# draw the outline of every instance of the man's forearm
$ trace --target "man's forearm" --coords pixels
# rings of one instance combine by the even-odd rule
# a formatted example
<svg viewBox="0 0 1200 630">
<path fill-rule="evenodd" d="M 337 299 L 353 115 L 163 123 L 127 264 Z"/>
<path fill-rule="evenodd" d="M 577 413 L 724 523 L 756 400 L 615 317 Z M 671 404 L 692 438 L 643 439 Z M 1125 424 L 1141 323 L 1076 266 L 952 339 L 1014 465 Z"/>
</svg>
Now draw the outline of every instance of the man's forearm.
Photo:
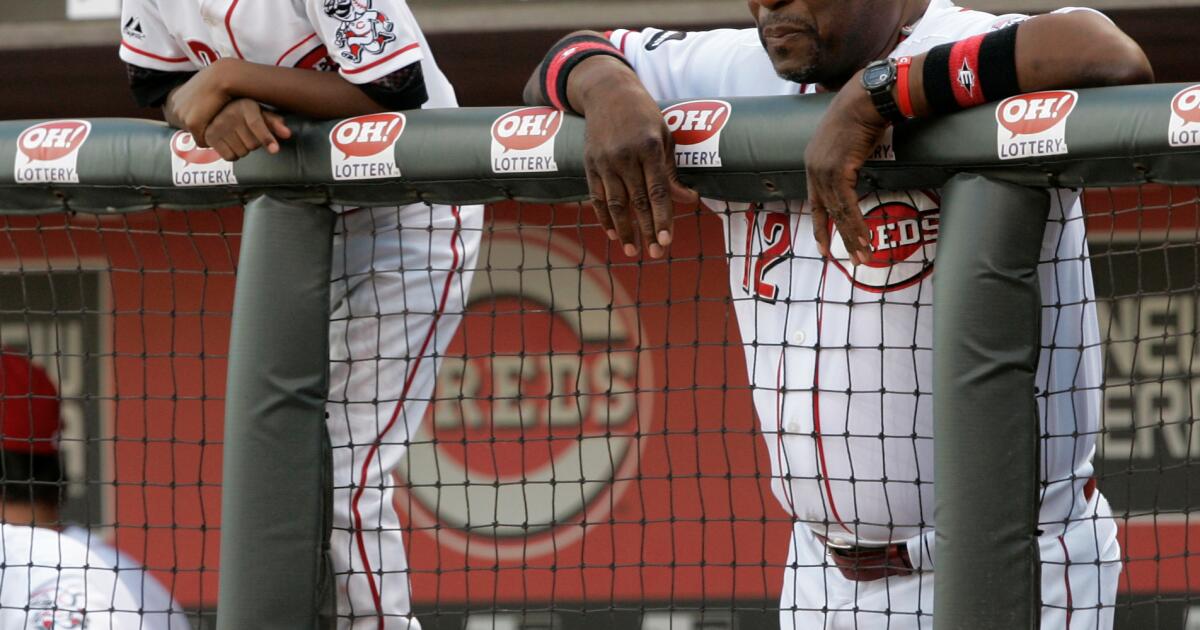
<svg viewBox="0 0 1200 630">
<path fill-rule="evenodd" d="M 219 71 L 222 89 L 233 99 L 248 98 L 290 113 L 317 119 L 334 119 L 380 112 L 385 109 L 359 88 L 336 73 L 270 66 L 237 60 L 226 59 L 209 69 Z"/>
<path fill-rule="evenodd" d="M 1151 66 L 1140 46 L 1104 18 L 1089 11 L 1038 16 L 1020 24 L 1016 44 L 1016 67 L 1019 86 L 1023 93 L 1054 89 L 1068 89 L 1144 83 L 1152 82 L 1154 77 Z M 919 118 L 930 116 L 933 112 L 926 95 L 923 76 L 927 53 L 914 57 L 910 74 L 910 91 L 914 114 Z"/>
</svg>

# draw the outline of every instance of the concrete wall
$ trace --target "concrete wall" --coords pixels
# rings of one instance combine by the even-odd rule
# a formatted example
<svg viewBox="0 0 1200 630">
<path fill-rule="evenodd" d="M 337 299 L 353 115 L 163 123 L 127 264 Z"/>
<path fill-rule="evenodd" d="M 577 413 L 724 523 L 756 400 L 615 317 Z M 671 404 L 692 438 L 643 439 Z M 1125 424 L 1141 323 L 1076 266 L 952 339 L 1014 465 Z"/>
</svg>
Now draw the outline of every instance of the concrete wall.
<svg viewBox="0 0 1200 630">
<path fill-rule="evenodd" d="M 66 24 L 59 21 L 52 28 L 27 22 L 25 32 L 46 28 L 47 46 L 55 47 L 0 49 L 0 75 L 5 81 L 5 98 L 0 100 L 0 119 L 76 116 L 156 116 L 156 112 L 137 109 L 126 89 L 124 69 L 117 56 L 114 24 L 107 22 Z M 693 20 L 636 18 L 577 22 L 566 25 L 475 32 L 449 29 L 429 32 L 432 49 L 457 89 L 462 104 L 473 106 L 518 104 L 523 83 L 546 49 L 563 33 L 577 27 L 660 26 L 700 25 L 693 8 L 707 3 L 663 0 L 657 3 L 689 7 L 687 14 Z M 1200 24 L 1200 6 L 1182 8 L 1108 10 L 1109 15 L 1147 49 L 1161 81 L 1200 81 L 1200 67 L 1194 61 L 1195 25 Z M 423 10 L 419 18 L 425 23 L 448 20 L 454 9 Z M 72 32 L 102 34 L 111 41 L 86 45 L 87 37 L 72 38 Z M 740 14 L 745 7 L 737 0 L 716 0 L 722 5 L 734 5 Z M 736 17 L 725 24 L 744 25 L 750 18 Z M 465 0 L 438 0 L 468 7 Z M 493 16 L 519 9 L 508 7 Z M 7 4 L 25 0 L 0 0 Z M 595 2 L 596 6 L 608 6 L 608 2 Z M 462 24 L 481 24 L 477 19 Z M 1059 5 L 1071 2 L 1042 3 Z M 11 22 L 2 27 L 11 30 Z"/>
</svg>

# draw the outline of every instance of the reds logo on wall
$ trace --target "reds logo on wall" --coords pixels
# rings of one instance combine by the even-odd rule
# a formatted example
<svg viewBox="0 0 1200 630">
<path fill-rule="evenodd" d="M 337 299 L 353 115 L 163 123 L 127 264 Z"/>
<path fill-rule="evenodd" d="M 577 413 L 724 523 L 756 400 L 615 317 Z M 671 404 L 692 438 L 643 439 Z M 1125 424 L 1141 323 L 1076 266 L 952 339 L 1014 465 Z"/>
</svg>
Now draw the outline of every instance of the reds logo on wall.
<svg viewBox="0 0 1200 630">
<path fill-rule="evenodd" d="M 662 388 L 648 352 L 637 351 L 644 337 L 633 301 L 616 280 L 574 240 L 551 238 L 545 228 L 518 229 L 514 224 L 498 223 L 479 254 L 489 267 L 488 280 L 474 283 L 466 317 L 441 366 L 435 399 L 400 468 L 396 504 L 418 531 L 435 531 L 438 543 L 472 557 L 518 561 L 554 554 L 584 535 L 580 523 L 602 523 L 621 494 L 635 481 L 641 435 L 652 426 Z"/>
<path fill-rule="evenodd" d="M 934 192 L 910 192 L 873 193 L 861 198 L 860 205 L 870 234 L 872 253 L 870 262 L 853 268 L 849 262 L 849 254 L 832 224 L 833 237 L 831 243 L 834 264 L 859 289 L 879 293 L 903 289 L 920 282 L 933 271 L 939 231 L 940 199 Z"/>
</svg>

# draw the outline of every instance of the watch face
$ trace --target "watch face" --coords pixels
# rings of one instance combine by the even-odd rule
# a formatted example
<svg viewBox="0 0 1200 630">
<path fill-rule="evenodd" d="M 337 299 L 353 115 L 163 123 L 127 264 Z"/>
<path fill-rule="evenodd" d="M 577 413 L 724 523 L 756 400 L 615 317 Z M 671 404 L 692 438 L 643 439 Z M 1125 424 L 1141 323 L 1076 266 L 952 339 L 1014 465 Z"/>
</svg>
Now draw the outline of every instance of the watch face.
<svg viewBox="0 0 1200 630">
<path fill-rule="evenodd" d="M 891 78 L 892 72 L 890 65 L 887 64 L 873 65 L 864 70 L 863 81 L 864 86 L 868 89 L 873 89 L 881 87 L 887 84 Z"/>
</svg>

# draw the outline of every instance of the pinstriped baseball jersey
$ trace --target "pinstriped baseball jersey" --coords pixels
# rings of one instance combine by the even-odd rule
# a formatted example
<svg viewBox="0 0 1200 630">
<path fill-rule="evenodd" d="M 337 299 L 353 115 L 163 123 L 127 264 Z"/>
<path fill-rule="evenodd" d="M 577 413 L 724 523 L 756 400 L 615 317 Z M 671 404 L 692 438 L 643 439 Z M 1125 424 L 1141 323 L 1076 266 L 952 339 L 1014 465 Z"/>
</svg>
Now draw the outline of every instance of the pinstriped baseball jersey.
<svg viewBox="0 0 1200 630">
<path fill-rule="evenodd" d="M 344 0 L 328 2 L 321 0 L 123 0 L 121 59 L 131 64 L 159 71 L 194 71 L 220 58 L 239 58 L 259 64 L 339 72 L 348 81 L 359 85 L 371 82 L 413 63 L 420 62 L 429 96 L 426 108 L 456 106 L 453 89 L 438 67 L 410 9 L 403 0 Z"/>
<path fill-rule="evenodd" d="M 745 349 L 756 408 L 768 444 L 777 499 L 798 519 L 834 540 L 872 545 L 933 535 L 932 366 L 932 275 L 935 271 L 940 201 L 938 190 L 870 193 L 859 201 L 872 235 L 873 262 L 853 268 L 837 234 L 833 236 L 834 259 L 823 260 L 812 237 L 811 215 L 801 202 L 756 205 L 706 201 L 724 220 L 730 261 L 730 285 Z M 1037 381 L 1043 436 L 1043 522 L 1051 529 L 1084 512 L 1083 484 L 1090 478 L 1100 412 L 1101 354 L 1082 210 L 1076 192 L 1056 191 L 1042 247 L 1043 339 Z M 653 97 L 664 100 L 809 94 L 816 88 L 778 78 L 755 29 L 685 32 L 612 30 L 610 40 L 621 48 Z M 936 0 L 891 57 L 909 56 L 1025 19 L 1022 15 L 998 16 L 959 8 L 947 0 Z"/>
</svg>

